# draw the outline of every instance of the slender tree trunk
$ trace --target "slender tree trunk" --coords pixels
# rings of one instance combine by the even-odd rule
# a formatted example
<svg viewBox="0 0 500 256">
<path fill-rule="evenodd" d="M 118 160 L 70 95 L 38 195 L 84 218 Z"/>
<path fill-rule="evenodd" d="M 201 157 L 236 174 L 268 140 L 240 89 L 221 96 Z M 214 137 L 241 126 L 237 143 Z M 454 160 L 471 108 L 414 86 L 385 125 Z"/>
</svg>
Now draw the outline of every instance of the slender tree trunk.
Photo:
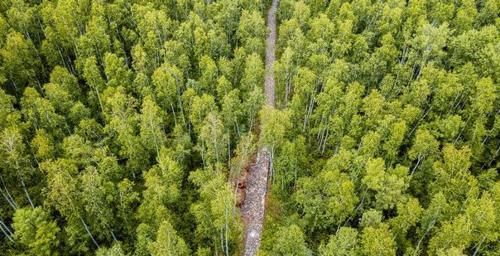
<svg viewBox="0 0 500 256">
<path fill-rule="evenodd" d="M 418 125 L 420 122 L 422 120 L 429 114 L 433 107 L 432 108 L 432 104 L 428 109 L 415 124 L 411 131 L 410 130 L 409 137 L 411 137 L 411 136 L 418 126 Z"/>
<path fill-rule="evenodd" d="M 0 193 L 2 193 L 2 195 L 9 205 L 15 210 L 17 209 L 17 207 L 13 201 L 12 202 L 10 197 L 9 199 L 9 195 L 8 195 L 3 191 L 4 190 L 0 188 Z"/>
<path fill-rule="evenodd" d="M 172 103 L 170 103 L 170 105 L 174 118 L 174 124 L 176 127 L 177 123 L 177 119 L 175 111 Z"/>
<path fill-rule="evenodd" d="M 455 145 L 465 129 L 468 125 L 468 124 L 472 117 L 472 115 L 469 115 L 469 116 L 464 125 L 455 139 L 453 143 Z"/>
<path fill-rule="evenodd" d="M 149 119 L 149 122 L 151 130 L 153 134 L 153 138 L 154 142 L 157 155 L 158 157 L 159 155 L 159 148 L 157 140 L 155 128 L 152 122 L 152 119 Z"/>
<path fill-rule="evenodd" d="M 325 151 L 327 142 L 329 138 L 330 132 L 330 130 L 327 126 L 326 130 L 326 134 L 323 140 L 322 148 L 321 150 L 321 154 L 323 155 Z"/>
<path fill-rule="evenodd" d="M 110 232 L 112 236 L 112 237 L 115 242 L 118 241 L 115 235 L 113 230 L 110 231 Z"/>
<path fill-rule="evenodd" d="M 230 141 L 231 139 L 229 134 L 227 137 L 228 138 L 227 140 L 227 144 L 228 148 L 227 153 L 228 161 L 227 159 L 228 163 L 228 167 L 230 168 L 231 164 L 231 145 Z"/>
<path fill-rule="evenodd" d="M 436 220 L 434 219 L 430 224 L 428 228 L 426 230 L 417 244 L 417 246 L 414 253 L 414 256 L 419 254 L 418 253 L 418 252 L 421 244 L 423 240 L 430 230 L 434 227 Z"/>
<path fill-rule="evenodd" d="M 288 105 L 288 99 L 291 93 L 291 84 L 288 77 L 287 79 L 286 77 L 285 88 L 285 107 L 289 106 Z"/>
<path fill-rule="evenodd" d="M 100 247 L 99 245 L 90 231 L 87 225 L 83 219 L 82 217 L 79 217 L 87 233 L 91 238 L 92 241 L 97 248 L 101 248 Z"/>
<path fill-rule="evenodd" d="M 229 231 L 228 222 L 228 208 L 226 204 L 225 207 L 225 228 L 224 233 L 225 241 L 225 255 L 228 256 L 229 256 L 228 239 L 228 229 Z"/>
<path fill-rule="evenodd" d="M 4 189 L 5 193 L 5 195 L 3 191 L 2 193 L 6 200 L 13 209 L 16 210 L 18 207 L 17 203 L 15 201 L 8 190 L 6 186 L 2 175 L 0 175 L 0 180 Z"/>
<path fill-rule="evenodd" d="M 181 97 L 178 91 L 177 98 L 178 103 L 181 116 L 183 122 L 187 127 L 187 122 L 185 117 L 184 110 L 182 105 L 182 101 Z"/>
<path fill-rule="evenodd" d="M 306 128 L 309 121 L 310 116 L 312 113 L 314 101 L 314 96 L 312 95 L 311 94 L 308 105 L 306 108 L 306 113 L 304 119 L 303 127 L 303 131 L 306 131 Z"/>
<path fill-rule="evenodd" d="M 35 208 L 33 203 L 30 197 L 27 189 L 23 178 L 20 175 L 21 184 L 22 182 L 23 189 L 28 200 L 33 210 Z"/>
<path fill-rule="evenodd" d="M 482 244 L 485 240 L 486 237 L 483 237 L 480 242 L 476 245 L 476 250 L 475 248 L 473 255 L 471 256 L 476 256 L 480 249 Z"/>
<path fill-rule="evenodd" d="M 274 144 L 271 148 L 271 153 L 269 163 L 270 164 L 269 168 L 270 174 L 272 181 L 273 185 L 275 180 L 274 170 L 274 166 L 273 162 L 274 158 L 275 147 Z"/>
<path fill-rule="evenodd" d="M 104 110 L 102 102 L 100 98 L 99 90 L 98 90 L 97 86 L 94 86 L 94 90 L 95 89 L 98 100 L 101 110 L 101 111 L 104 116 Z"/>
<path fill-rule="evenodd" d="M 4 222 L 0 220 L 0 229 L 5 236 L 12 242 L 15 243 L 15 242 L 12 237 L 13 235 L 9 228 L 3 223 Z"/>
<path fill-rule="evenodd" d="M 410 176 L 413 176 L 414 173 L 418 167 L 420 163 L 423 158 L 423 156 L 419 155 L 418 158 L 416 165 L 415 165 L 410 174 Z"/>
</svg>

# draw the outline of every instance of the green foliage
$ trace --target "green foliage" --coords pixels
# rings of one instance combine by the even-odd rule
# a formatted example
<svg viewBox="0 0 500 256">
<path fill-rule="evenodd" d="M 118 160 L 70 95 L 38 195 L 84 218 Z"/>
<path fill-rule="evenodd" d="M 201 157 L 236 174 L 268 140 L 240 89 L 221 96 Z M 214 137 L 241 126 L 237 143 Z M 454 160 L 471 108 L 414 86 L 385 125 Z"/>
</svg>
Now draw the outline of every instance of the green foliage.
<svg viewBox="0 0 500 256">
<path fill-rule="evenodd" d="M 36 71 L 40 64 L 39 59 L 36 58 L 35 51 L 35 47 L 31 41 L 25 39 L 21 33 L 14 31 L 7 34 L 4 45 L 0 50 L 0 57 L 2 60 L 2 69 L 5 79 L 10 82 L 16 91 L 21 92 L 24 87 L 30 82 L 35 82 L 36 76 Z"/>
<path fill-rule="evenodd" d="M 308 222 L 308 229 L 312 231 L 316 229 L 328 229 L 335 225 L 341 225 L 353 212 L 359 198 L 355 195 L 355 188 L 353 183 L 347 175 L 336 170 L 325 169 L 319 173 L 316 177 L 301 178 L 298 182 L 298 188 L 294 198 L 299 207 L 303 211 L 305 220 Z"/>
<path fill-rule="evenodd" d="M 182 256 L 189 255 L 189 251 L 185 243 L 181 238 L 177 236 L 176 232 L 171 225 L 171 224 L 166 221 L 164 221 L 160 226 L 158 230 L 157 236 L 157 240 L 150 244 L 149 250 L 153 256 L 168 255 L 168 256 L 173 255 L 177 255 Z"/>
<path fill-rule="evenodd" d="M 266 33 L 266 29 L 263 17 L 256 11 L 246 11 L 246 10 L 241 13 L 240 21 L 237 33 L 240 41 L 247 51 L 251 53 L 253 52 L 259 54 L 263 53 L 264 49 L 264 40 Z"/>
<path fill-rule="evenodd" d="M 16 211 L 13 218 L 13 223 L 12 225 L 15 231 L 14 237 L 19 243 L 28 248 L 31 255 L 57 255 L 57 249 L 59 242 L 57 235 L 60 230 L 55 222 L 51 220 L 49 214 L 41 208 L 37 207 L 32 209 L 28 208 L 21 208 Z"/>
<path fill-rule="evenodd" d="M 343 227 L 338 230 L 336 234 L 331 236 L 328 241 L 327 245 L 322 245 L 319 249 L 321 256 L 334 256 L 351 255 L 355 256 L 356 255 L 360 255 L 359 247 L 358 242 L 359 244 L 358 237 L 358 233 L 356 229 Z"/>
<path fill-rule="evenodd" d="M 491 170 L 498 169 L 498 135 L 496 125 L 498 117 L 498 92 L 493 89 L 498 82 L 496 43 L 499 37 L 491 11 L 498 6 L 489 1 L 479 4 L 473 1 L 446 2 L 434 1 L 399 1 L 379 2 L 356 0 L 352 1 L 280 1 L 278 12 L 279 23 L 278 56 L 274 69 L 277 85 L 277 105 L 290 116 L 282 145 L 277 151 L 274 167 L 279 186 L 273 183 L 280 217 L 273 216 L 269 221 L 278 226 L 297 222 L 305 232 L 306 240 L 315 253 L 323 255 L 430 255 L 495 254 L 499 246 L 490 240 L 499 234 L 492 228 L 478 231 L 479 226 L 494 219 L 488 197 L 499 176 Z M 484 204 L 484 220 L 475 222 L 470 216 L 479 204 Z M 295 153 L 298 149 L 293 138 L 303 138 L 301 150 L 306 157 L 303 163 Z M 262 134 L 281 135 L 278 128 L 264 128 Z M 331 209 L 330 202 L 340 202 Z M 351 184 L 348 190 L 340 184 Z"/>
<path fill-rule="evenodd" d="M 296 225 L 291 225 L 289 226 L 280 228 L 275 235 L 275 239 L 272 250 L 270 251 L 270 255 L 278 255 L 282 256 L 286 255 L 301 256 L 306 256 L 311 254 L 305 243 L 304 235 L 301 229 Z"/>
<path fill-rule="evenodd" d="M 272 0 L 166 1 L 0 0 L 0 250 L 2 255 L 238 255 L 243 252 L 244 225 L 237 205 L 243 196 L 234 185 L 246 186 L 245 175 L 259 150 L 266 149 L 271 156 L 262 255 L 497 255 L 499 250 L 500 193 L 499 170 L 500 120 L 499 116 L 500 38 L 497 0 L 457 1 L 280 0 L 277 11 L 276 60 L 272 70 L 266 70 L 265 43 L 272 23 L 265 20 Z M 276 77 L 276 108 L 265 106 L 263 85 L 268 73 Z"/>
<path fill-rule="evenodd" d="M 364 228 L 361 237 L 361 251 L 362 255 L 368 255 L 372 254 L 381 255 L 396 255 L 396 249 L 394 241 L 392 235 L 390 231 L 385 224 L 379 227 L 375 227 L 369 226 Z"/>
<path fill-rule="evenodd" d="M 200 197 L 198 201 L 191 205 L 190 211 L 194 216 L 197 224 L 195 233 L 196 235 L 195 240 L 200 241 L 197 249 L 198 253 L 205 250 L 209 250 L 213 254 L 223 253 L 227 255 L 237 253 L 239 246 L 239 242 L 241 238 L 242 226 L 239 216 L 239 212 L 235 205 L 235 200 L 234 189 L 225 180 L 223 174 L 218 171 L 209 169 L 197 170 L 190 175 L 190 180 L 197 186 Z"/>
</svg>

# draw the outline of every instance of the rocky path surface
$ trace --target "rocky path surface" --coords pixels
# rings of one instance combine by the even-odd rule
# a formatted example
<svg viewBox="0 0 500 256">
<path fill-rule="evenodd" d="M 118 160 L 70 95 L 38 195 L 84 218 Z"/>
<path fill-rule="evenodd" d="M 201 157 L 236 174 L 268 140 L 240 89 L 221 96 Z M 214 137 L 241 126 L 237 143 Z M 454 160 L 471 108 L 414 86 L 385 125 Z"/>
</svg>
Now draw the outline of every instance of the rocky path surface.
<svg viewBox="0 0 500 256">
<path fill-rule="evenodd" d="M 269 151 L 266 147 L 262 147 L 258 152 L 255 162 L 251 166 L 249 170 L 245 192 L 246 196 L 241 207 L 241 211 L 245 224 L 244 256 L 252 256 L 256 255 L 259 249 L 261 240 L 261 236 L 263 228 L 266 196 L 267 190 L 269 169 L 271 160 Z M 275 83 L 273 67 L 275 59 L 275 49 L 277 33 L 276 26 L 276 13 L 278 4 L 278 0 L 273 0 L 272 4 L 268 12 L 267 21 L 267 25 L 269 34 L 266 40 L 265 77 L 265 86 L 266 104 L 275 107 Z"/>
<path fill-rule="evenodd" d="M 265 205 L 265 200 L 267 189 L 267 182 L 270 159 L 270 155 L 266 148 L 259 150 L 255 163 L 251 166 L 248 174 L 245 200 L 241 210 L 245 223 L 245 243 L 244 256 L 252 256 L 256 255 L 259 248 L 264 219 Z"/>
</svg>

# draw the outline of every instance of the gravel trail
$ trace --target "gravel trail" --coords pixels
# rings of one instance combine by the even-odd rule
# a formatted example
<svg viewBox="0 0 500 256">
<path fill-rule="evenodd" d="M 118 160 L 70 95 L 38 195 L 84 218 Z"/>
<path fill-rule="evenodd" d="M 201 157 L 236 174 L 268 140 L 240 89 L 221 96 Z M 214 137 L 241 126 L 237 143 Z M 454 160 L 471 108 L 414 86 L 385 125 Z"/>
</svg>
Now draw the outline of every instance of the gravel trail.
<svg viewBox="0 0 500 256">
<path fill-rule="evenodd" d="M 247 178 L 247 182 L 245 190 L 245 198 L 241 207 L 241 211 L 245 225 L 244 256 L 255 256 L 259 249 L 263 227 L 268 180 L 268 176 L 270 165 L 270 152 L 266 147 L 262 147 L 258 152 L 255 162 L 251 166 Z M 275 107 L 275 83 L 273 67 L 275 59 L 275 47 L 277 34 L 276 25 L 276 13 L 278 4 L 278 0 L 273 0 L 272 4 L 268 12 L 267 20 L 268 34 L 266 41 L 265 74 L 265 84 L 264 84 L 266 100 L 266 104 Z"/>
</svg>

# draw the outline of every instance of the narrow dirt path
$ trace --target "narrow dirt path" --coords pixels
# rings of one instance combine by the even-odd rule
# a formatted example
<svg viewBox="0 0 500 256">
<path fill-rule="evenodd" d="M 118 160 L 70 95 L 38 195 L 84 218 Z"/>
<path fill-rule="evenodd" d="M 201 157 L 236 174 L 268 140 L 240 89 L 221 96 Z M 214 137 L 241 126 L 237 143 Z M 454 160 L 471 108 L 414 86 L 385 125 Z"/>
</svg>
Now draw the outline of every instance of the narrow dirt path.
<svg viewBox="0 0 500 256">
<path fill-rule="evenodd" d="M 278 0 L 273 0 L 272 4 L 268 12 L 267 21 L 267 25 L 269 33 L 266 42 L 266 46 L 265 69 L 266 70 L 265 77 L 265 87 L 266 103 L 271 106 L 275 107 L 275 85 L 274 70 L 273 66 L 275 59 L 275 51 L 277 34 L 276 23 L 276 13 L 278 4 Z"/>
<path fill-rule="evenodd" d="M 255 163 L 251 165 L 247 178 L 247 182 L 245 192 L 245 198 L 241 208 L 242 214 L 245 224 L 244 256 L 253 256 L 257 254 L 260 244 L 263 227 L 268 179 L 268 175 L 271 162 L 269 150 L 265 147 L 261 147 L 258 152 Z M 276 13 L 278 4 L 278 0 L 273 0 L 272 4 L 268 12 L 267 21 L 267 25 L 269 34 L 266 40 L 265 75 L 265 85 L 264 85 L 266 100 L 266 104 L 275 107 L 275 83 L 273 67 L 275 59 L 275 49 L 277 33 L 276 26 Z"/>
</svg>

